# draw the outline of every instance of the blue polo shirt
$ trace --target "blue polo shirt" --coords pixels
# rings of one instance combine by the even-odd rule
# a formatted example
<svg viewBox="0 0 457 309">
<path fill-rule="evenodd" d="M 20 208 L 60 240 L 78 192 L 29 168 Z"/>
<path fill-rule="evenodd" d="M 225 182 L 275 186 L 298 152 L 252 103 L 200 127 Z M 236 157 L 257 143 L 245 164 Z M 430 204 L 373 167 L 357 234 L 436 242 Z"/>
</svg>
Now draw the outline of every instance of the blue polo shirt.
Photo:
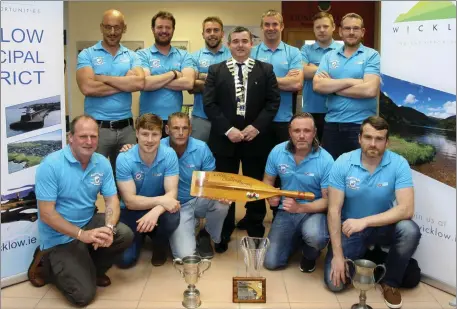
<svg viewBox="0 0 457 309">
<path fill-rule="evenodd" d="M 215 53 L 214 53 L 205 47 L 196 52 L 192 54 L 193 61 L 198 73 L 208 73 L 208 69 L 210 65 L 219 63 L 225 61 L 231 57 L 231 53 L 229 49 L 224 45 Z M 207 119 L 207 115 L 204 111 L 203 104 L 203 97 L 202 93 L 194 93 L 194 104 L 192 114 L 192 116 L 196 116 L 202 118 Z"/>
<path fill-rule="evenodd" d="M 371 74 L 380 75 L 380 57 L 377 51 L 360 44 L 358 50 L 348 59 L 344 54 L 344 46 L 329 52 L 324 55 L 316 73 L 324 71 L 328 73 L 332 79 L 337 79 L 348 78 L 363 79 L 365 74 Z M 354 123 L 361 124 L 367 118 L 376 114 L 377 110 L 377 98 L 363 98 L 359 99 L 346 97 L 330 93 L 327 97 L 327 103 L 328 111 L 325 118 L 325 122 L 344 123 Z"/>
<path fill-rule="evenodd" d="M 192 68 L 195 70 L 191 55 L 186 51 L 172 46 L 167 56 L 160 53 L 156 46 L 154 44 L 149 48 L 136 51 L 141 62 L 142 67 L 149 70 L 152 75 L 158 75 L 166 73 L 173 70 L 181 71 L 185 68 Z M 147 113 L 152 113 L 160 116 L 163 120 L 167 120 L 169 115 L 175 112 L 181 112 L 183 101 L 183 96 L 182 91 L 171 90 L 165 88 L 161 88 L 154 91 L 141 91 L 140 98 L 140 115 Z"/>
<path fill-rule="evenodd" d="M 330 174 L 329 185 L 330 186 L 344 192 L 345 196 L 342 211 L 342 221 L 351 218 L 362 218 L 384 212 L 390 209 L 393 205 L 395 198 L 395 191 L 404 188 L 413 187 L 411 170 L 408 163 L 405 158 L 389 150 L 386 150 L 380 163 L 372 175 L 361 163 L 361 148 L 341 155 L 335 162 Z"/>
<path fill-rule="evenodd" d="M 104 49 L 100 41 L 92 47 L 84 49 L 78 56 L 77 70 L 84 67 L 91 67 L 96 75 L 118 76 L 125 76 L 128 71 L 136 67 L 140 67 L 140 62 L 135 52 L 128 49 L 121 44 L 119 49 L 114 57 L 108 51 Z M 102 97 L 92 97 L 86 96 L 84 103 L 84 112 L 99 120 L 119 120 L 132 117 L 131 104 L 132 106 L 132 93 L 128 92 L 121 92 L 119 93 Z"/>
<path fill-rule="evenodd" d="M 280 43 L 274 52 L 270 49 L 262 42 L 251 50 L 251 57 L 262 62 L 270 63 L 273 67 L 274 72 L 277 77 L 285 77 L 290 70 L 295 69 L 302 69 L 303 67 L 300 52 L 298 48 L 289 45 L 282 42 Z M 282 91 L 281 89 L 280 94 L 281 100 L 279 109 L 273 121 L 276 122 L 289 122 L 292 117 L 293 92 L 287 91 Z"/>
<path fill-rule="evenodd" d="M 147 197 L 153 197 L 160 196 L 165 194 L 164 182 L 164 178 L 168 176 L 179 175 L 179 168 L 177 156 L 175 152 L 172 148 L 161 145 L 159 147 L 155 159 L 150 167 L 143 162 L 139 153 L 139 146 L 136 145 L 127 151 L 119 154 L 116 161 L 116 180 L 120 182 L 133 180 L 136 187 L 136 195 L 139 195 Z M 125 204 L 121 199 L 121 208 L 126 208 Z"/>
<path fill-rule="evenodd" d="M 179 182 L 178 199 L 182 205 L 195 197 L 190 194 L 191 183 L 193 171 L 211 171 L 215 170 L 215 159 L 206 143 L 197 139 L 189 137 L 187 148 L 183 154 L 179 159 Z M 169 147 L 169 137 L 161 139 L 161 144 Z"/>
<path fill-rule="evenodd" d="M 265 173 L 271 176 L 279 176 L 281 181 L 281 189 L 286 190 L 307 192 L 311 192 L 315 194 L 315 200 L 322 198 L 322 194 L 321 189 L 328 187 L 328 177 L 334 161 L 332 156 L 324 149 L 320 146 L 318 151 L 314 151 L 310 153 L 297 165 L 295 162 L 294 155 L 286 149 L 289 141 L 286 141 L 275 146 L 268 156 Z M 297 200 L 300 204 L 312 202 L 305 200 Z M 278 209 L 283 209 L 282 203 L 283 197 Z"/>
<path fill-rule="evenodd" d="M 81 164 L 74 157 L 69 144 L 65 148 L 50 154 L 41 162 L 37 169 L 35 179 L 36 186 L 35 191 L 37 200 L 42 201 L 55 202 L 55 209 L 65 220 L 81 228 L 88 224 L 94 214 L 97 195 L 99 193 L 106 197 L 112 196 L 117 194 L 111 166 L 107 158 L 97 153 L 93 154 L 86 169 L 83 170 Z M 40 240 L 40 249 L 44 250 L 58 245 L 68 243 L 74 239 L 57 231 L 40 220 L 40 212 L 38 212 L 38 225 Z"/>
<path fill-rule="evenodd" d="M 327 96 L 313 91 L 313 79 L 305 79 L 302 92 L 302 111 L 312 113 L 327 113 L 327 106 L 326 104 Z M 310 63 L 319 66 L 322 58 L 327 52 L 339 48 L 343 45 L 332 40 L 332 42 L 327 48 L 323 48 L 316 42 L 313 44 L 306 44 L 302 46 L 301 50 L 302 60 L 305 65 Z"/>
</svg>

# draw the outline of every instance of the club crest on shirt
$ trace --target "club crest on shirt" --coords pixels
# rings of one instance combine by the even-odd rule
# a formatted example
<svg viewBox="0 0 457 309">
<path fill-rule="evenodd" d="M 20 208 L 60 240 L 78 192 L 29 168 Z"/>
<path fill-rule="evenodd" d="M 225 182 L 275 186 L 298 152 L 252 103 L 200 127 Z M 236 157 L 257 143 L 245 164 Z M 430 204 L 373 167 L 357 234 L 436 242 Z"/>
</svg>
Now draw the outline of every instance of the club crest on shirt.
<svg viewBox="0 0 457 309">
<path fill-rule="evenodd" d="M 288 169 L 290 168 L 289 165 L 285 164 L 280 164 L 278 165 L 279 169 L 279 172 L 282 174 L 286 174 Z"/>
<path fill-rule="evenodd" d="M 303 174 L 310 177 L 314 177 L 316 175 L 314 173 L 310 172 L 306 172 Z"/>
<path fill-rule="evenodd" d="M 144 173 L 142 172 L 137 172 L 134 176 L 135 180 L 138 181 L 142 180 L 144 177 Z"/>
<path fill-rule="evenodd" d="M 346 178 L 346 187 L 353 190 L 358 190 L 360 187 L 360 179 L 359 179 L 355 177 L 350 176 Z"/>
<path fill-rule="evenodd" d="M 91 178 L 90 183 L 95 186 L 100 186 L 102 182 L 103 173 L 94 173 L 90 175 Z"/>
<path fill-rule="evenodd" d="M 388 186 L 388 182 L 381 182 L 383 183 L 379 183 L 378 182 L 377 187 L 387 187 Z"/>
<path fill-rule="evenodd" d="M 93 64 L 98 66 L 99 65 L 103 65 L 104 63 L 104 58 L 102 57 L 94 57 L 93 60 Z"/>
<path fill-rule="evenodd" d="M 151 60 L 150 61 L 150 66 L 153 68 L 159 68 L 160 66 L 160 59 L 153 59 Z"/>
<path fill-rule="evenodd" d="M 209 67 L 210 63 L 211 62 L 207 59 L 200 59 L 199 62 L 200 67 Z"/>
<path fill-rule="evenodd" d="M 196 167 L 195 164 L 193 164 L 189 163 L 191 164 L 186 164 L 187 168 L 195 168 Z"/>
<path fill-rule="evenodd" d="M 339 67 L 339 61 L 337 60 L 332 60 L 330 63 L 331 67 L 334 69 L 335 69 Z"/>
</svg>

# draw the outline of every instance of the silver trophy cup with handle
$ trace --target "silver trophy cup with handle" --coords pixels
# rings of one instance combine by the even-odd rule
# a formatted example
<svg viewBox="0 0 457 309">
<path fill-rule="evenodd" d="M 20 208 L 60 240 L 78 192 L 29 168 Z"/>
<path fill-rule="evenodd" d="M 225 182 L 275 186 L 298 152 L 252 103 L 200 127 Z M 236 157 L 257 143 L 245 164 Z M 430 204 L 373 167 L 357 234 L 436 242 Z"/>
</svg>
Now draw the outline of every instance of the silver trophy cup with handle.
<svg viewBox="0 0 457 309">
<path fill-rule="evenodd" d="M 360 290 L 359 303 L 352 306 L 351 309 L 372 309 L 372 307 L 366 304 L 366 292 L 374 287 L 385 276 L 386 270 L 385 266 L 381 264 L 377 265 L 373 262 L 365 259 L 361 259 L 354 261 L 347 259 L 346 260 L 347 263 L 351 263 L 355 269 L 354 274 L 351 280 L 353 285 L 356 289 Z M 380 278 L 376 282 L 374 276 L 374 272 L 376 268 L 383 268 L 383 273 Z"/>
<path fill-rule="evenodd" d="M 199 279 L 205 271 L 209 269 L 211 265 L 211 261 L 207 259 L 203 259 L 199 256 L 195 255 L 190 255 L 192 256 L 187 256 L 181 259 L 178 258 L 173 260 L 173 265 L 185 280 L 189 287 L 183 293 L 184 298 L 182 302 L 183 307 L 188 309 L 192 309 L 197 308 L 201 305 L 200 294 L 199 290 L 195 286 Z"/>
</svg>

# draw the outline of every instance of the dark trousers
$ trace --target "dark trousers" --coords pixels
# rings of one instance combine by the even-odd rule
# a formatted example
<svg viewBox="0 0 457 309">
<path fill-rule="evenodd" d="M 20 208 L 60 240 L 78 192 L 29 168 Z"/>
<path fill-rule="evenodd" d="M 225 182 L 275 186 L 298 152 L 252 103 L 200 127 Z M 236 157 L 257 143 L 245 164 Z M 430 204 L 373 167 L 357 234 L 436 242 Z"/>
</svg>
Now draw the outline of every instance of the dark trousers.
<svg viewBox="0 0 457 309">
<path fill-rule="evenodd" d="M 359 132 L 360 128 L 360 124 L 350 123 L 325 123 L 324 127 L 323 140 L 322 144 L 323 148 L 327 150 L 331 154 L 335 160 L 342 154 L 356 149 L 360 147 L 358 139 Z"/>
<path fill-rule="evenodd" d="M 288 140 L 289 140 L 289 123 L 287 122 L 273 122 L 271 127 L 272 131 L 272 149 L 277 145 Z M 281 184 L 280 177 L 276 177 L 276 178 L 274 186 L 277 188 L 281 188 Z M 273 219 L 274 219 L 277 213 L 278 209 L 278 207 L 272 207 L 270 206 L 271 211 L 272 209 Z"/>
<path fill-rule="evenodd" d="M 115 261 L 132 242 L 133 238 L 133 234 L 130 228 L 120 222 L 117 226 L 117 232 L 110 247 L 101 247 L 94 251 L 93 246 L 75 239 L 71 242 L 53 247 L 45 251 L 45 258 L 43 262 L 47 276 L 50 280 L 65 297 L 73 304 L 80 306 L 86 306 L 94 299 L 96 291 L 96 278 L 105 274 Z M 91 221 L 82 229 L 87 230 L 105 226 L 105 214 L 99 213 L 94 215 Z"/>
<path fill-rule="evenodd" d="M 322 143 L 323 134 L 324 130 L 325 120 L 325 113 L 312 113 L 317 130 L 317 135 L 316 135 L 320 143 Z"/>
<path fill-rule="evenodd" d="M 139 258 L 143 242 L 144 236 L 146 235 L 150 236 L 153 241 L 153 247 L 168 248 L 169 242 L 169 238 L 178 226 L 180 221 L 180 212 L 172 213 L 167 211 L 159 216 L 156 227 L 150 233 L 139 233 L 137 230 L 137 221 L 146 214 L 150 210 L 130 210 L 124 207 L 121 211 L 120 221 L 129 227 L 133 232 L 134 235 L 132 244 L 124 251 L 120 260 L 118 261 L 117 266 L 121 268 L 128 268 L 134 266 L 137 262 Z"/>
<path fill-rule="evenodd" d="M 349 239 L 342 233 L 341 245 L 343 250 L 344 257 L 354 261 L 358 259 L 363 258 L 368 247 L 372 245 L 390 246 L 386 264 L 386 273 L 383 282 L 392 287 L 399 288 L 401 284 L 410 259 L 416 250 L 418 246 L 421 236 L 420 228 L 413 220 L 403 220 L 393 224 L 379 227 L 369 228 L 357 233 L 352 234 Z M 346 286 L 341 281 L 339 286 L 332 285 L 331 276 L 331 262 L 333 258 L 333 251 L 330 244 L 325 258 L 324 271 L 324 280 L 327 286 L 331 291 L 336 292 L 342 291 L 350 283 L 350 279 L 346 279 Z"/>
<path fill-rule="evenodd" d="M 266 163 L 267 155 L 263 156 L 250 156 L 236 155 L 229 157 L 216 155 L 216 171 L 237 174 L 238 174 L 241 161 L 243 174 L 244 175 L 255 179 L 262 180 Z M 249 236 L 254 237 L 263 237 L 265 230 L 263 223 L 266 213 L 266 209 L 265 200 L 259 200 L 257 201 L 247 202 L 245 207 L 246 209 L 246 215 L 245 217 L 248 223 L 247 231 Z M 235 228 L 235 203 L 231 203 L 229 210 L 224 222 L 221 234 L 221 242 L 229 242 L 231 234 Z"/>
</svg>

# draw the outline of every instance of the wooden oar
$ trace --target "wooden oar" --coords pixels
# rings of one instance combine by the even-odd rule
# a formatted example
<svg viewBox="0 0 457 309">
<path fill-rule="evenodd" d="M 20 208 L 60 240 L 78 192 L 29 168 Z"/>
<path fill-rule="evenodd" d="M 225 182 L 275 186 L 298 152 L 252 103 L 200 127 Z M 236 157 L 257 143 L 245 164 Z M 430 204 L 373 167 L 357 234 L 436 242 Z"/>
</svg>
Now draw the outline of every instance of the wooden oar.
<svg viewBox="0 0 457 309">
<path fill-rule="evenodd" d="M 224 199 L 243 202 L 259 200 L 275 196 L 283 196 L 306 200 L 312 200 L 316 197 L 312 192 L 305 192 L 280 190 L 261 181 L 245 176 L 236 174 L 217 172 L 210 172 L 194 171 L 192 177 L 191 188 L 190 195 L 198 197 L 203 197 L 211 199 Z"/>
</svg>

